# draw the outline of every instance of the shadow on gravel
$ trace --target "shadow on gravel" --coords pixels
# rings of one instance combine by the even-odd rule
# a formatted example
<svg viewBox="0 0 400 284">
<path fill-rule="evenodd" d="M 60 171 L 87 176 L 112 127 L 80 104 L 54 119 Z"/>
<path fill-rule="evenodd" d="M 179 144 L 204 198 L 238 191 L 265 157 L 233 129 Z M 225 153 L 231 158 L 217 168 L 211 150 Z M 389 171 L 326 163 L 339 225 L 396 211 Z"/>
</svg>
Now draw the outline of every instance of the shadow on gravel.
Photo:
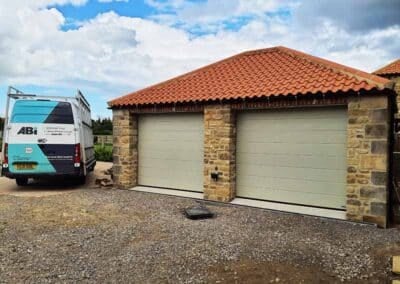
<svg viewBox="0 0 400 284">
<path fill-rule="evenodd" d="M 46 187 L 52 187 L 56 186 L 60 189 L 67 188 L 71 189 L 71 187 L 75 187 L 77 188 L 83 184 L 80 184 L 78 179 L 63 177 L 59 177 L 57 178 L 38 179 L 30 180 L 28 185 L 21 188 L 28 188 L 32 187 L 34 190 L 36 187 L 40 187 L 40 189 L 46 189 Z"/>
</svg>

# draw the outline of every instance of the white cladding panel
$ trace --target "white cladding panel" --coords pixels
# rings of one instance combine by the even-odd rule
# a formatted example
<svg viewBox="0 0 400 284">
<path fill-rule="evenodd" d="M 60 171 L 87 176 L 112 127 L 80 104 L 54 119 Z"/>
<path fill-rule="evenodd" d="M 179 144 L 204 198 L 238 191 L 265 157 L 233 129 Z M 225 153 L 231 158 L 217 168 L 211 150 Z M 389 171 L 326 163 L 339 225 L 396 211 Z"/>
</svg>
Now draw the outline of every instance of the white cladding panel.
<svg viewBox="0 0 400 284">
<path fill-rule="evenodd" d="M 259 111 L 239 113 L 237 119 L 237 196 L 258 199 L 339 209 L 344 209 L 346 201 L 347 150 L 347 110 L 343 108 L 311 108 L 302 109 Z"/>
<path fill-rule="evenodd" d="M 149 186 L 177 189 L 202 192 L 203 190 L 203 151 L 204 137 L 203 114 L 155 114 L 153 115 L 140 115 L 138 123 L 139 148 L 139 161 L 138 168 L 139 184 Z"/>
</svg>

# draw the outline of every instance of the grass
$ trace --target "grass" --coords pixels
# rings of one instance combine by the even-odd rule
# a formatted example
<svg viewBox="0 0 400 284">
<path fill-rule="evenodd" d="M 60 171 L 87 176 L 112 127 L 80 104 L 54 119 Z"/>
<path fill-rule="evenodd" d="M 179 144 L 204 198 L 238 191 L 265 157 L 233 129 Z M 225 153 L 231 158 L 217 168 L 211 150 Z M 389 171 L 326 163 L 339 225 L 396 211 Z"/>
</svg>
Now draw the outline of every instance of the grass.
<svg viewBox="0 0 400 284">
<path fill-rule="evenodd" d="M 110 162 L 112 161 L 112 154 L 113 148 L 112 144 L 105 144 L 104 146 L 100 144 L 95 144 L 95 156 L 97 161 L 101 161 Z"/>
</svg>

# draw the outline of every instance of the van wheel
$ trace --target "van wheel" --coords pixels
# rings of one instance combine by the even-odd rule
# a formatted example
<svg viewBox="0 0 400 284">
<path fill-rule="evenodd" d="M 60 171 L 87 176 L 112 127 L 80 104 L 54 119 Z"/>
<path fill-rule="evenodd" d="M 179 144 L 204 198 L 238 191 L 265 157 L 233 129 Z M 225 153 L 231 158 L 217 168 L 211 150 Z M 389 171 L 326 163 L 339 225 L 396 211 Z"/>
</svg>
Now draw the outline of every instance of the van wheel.
<svg viewBox="0 0 400 284">
<path fill-rule="evenodd" d="M 84 174 L 83 176 L 79 176 L 77 179 L 78 184 L 80 185 L 84 185 L 86 182 L 86 177 Z"/>
<path fill-rule="evenodd" d="M 28 183 L 28 178 L 16 178 L 16 184 L 19 186 L 26 186 Z"/>
</svg>

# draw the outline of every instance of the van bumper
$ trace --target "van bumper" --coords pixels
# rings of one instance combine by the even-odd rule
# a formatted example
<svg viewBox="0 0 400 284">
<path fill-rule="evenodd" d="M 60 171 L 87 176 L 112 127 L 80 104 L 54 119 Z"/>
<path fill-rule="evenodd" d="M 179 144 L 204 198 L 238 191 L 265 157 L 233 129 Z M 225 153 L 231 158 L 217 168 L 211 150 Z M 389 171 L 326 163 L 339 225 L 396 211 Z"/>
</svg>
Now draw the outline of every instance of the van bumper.
<svg viewBox="0 0 400 284">
<path fill-rule="evenodd" d="M 84 174 L 82 169 L 81 168 L 77 168 L 74 172 L 64 173 L 14 173 L 10 172 L 8 168 L 2 168 L 1 171 L 1 176 L 3 176 L 7 177 L 11 179 L 22 178 L 37 178 L 58 177 L 76 177 L 83 176 Z"/>
</svg>

